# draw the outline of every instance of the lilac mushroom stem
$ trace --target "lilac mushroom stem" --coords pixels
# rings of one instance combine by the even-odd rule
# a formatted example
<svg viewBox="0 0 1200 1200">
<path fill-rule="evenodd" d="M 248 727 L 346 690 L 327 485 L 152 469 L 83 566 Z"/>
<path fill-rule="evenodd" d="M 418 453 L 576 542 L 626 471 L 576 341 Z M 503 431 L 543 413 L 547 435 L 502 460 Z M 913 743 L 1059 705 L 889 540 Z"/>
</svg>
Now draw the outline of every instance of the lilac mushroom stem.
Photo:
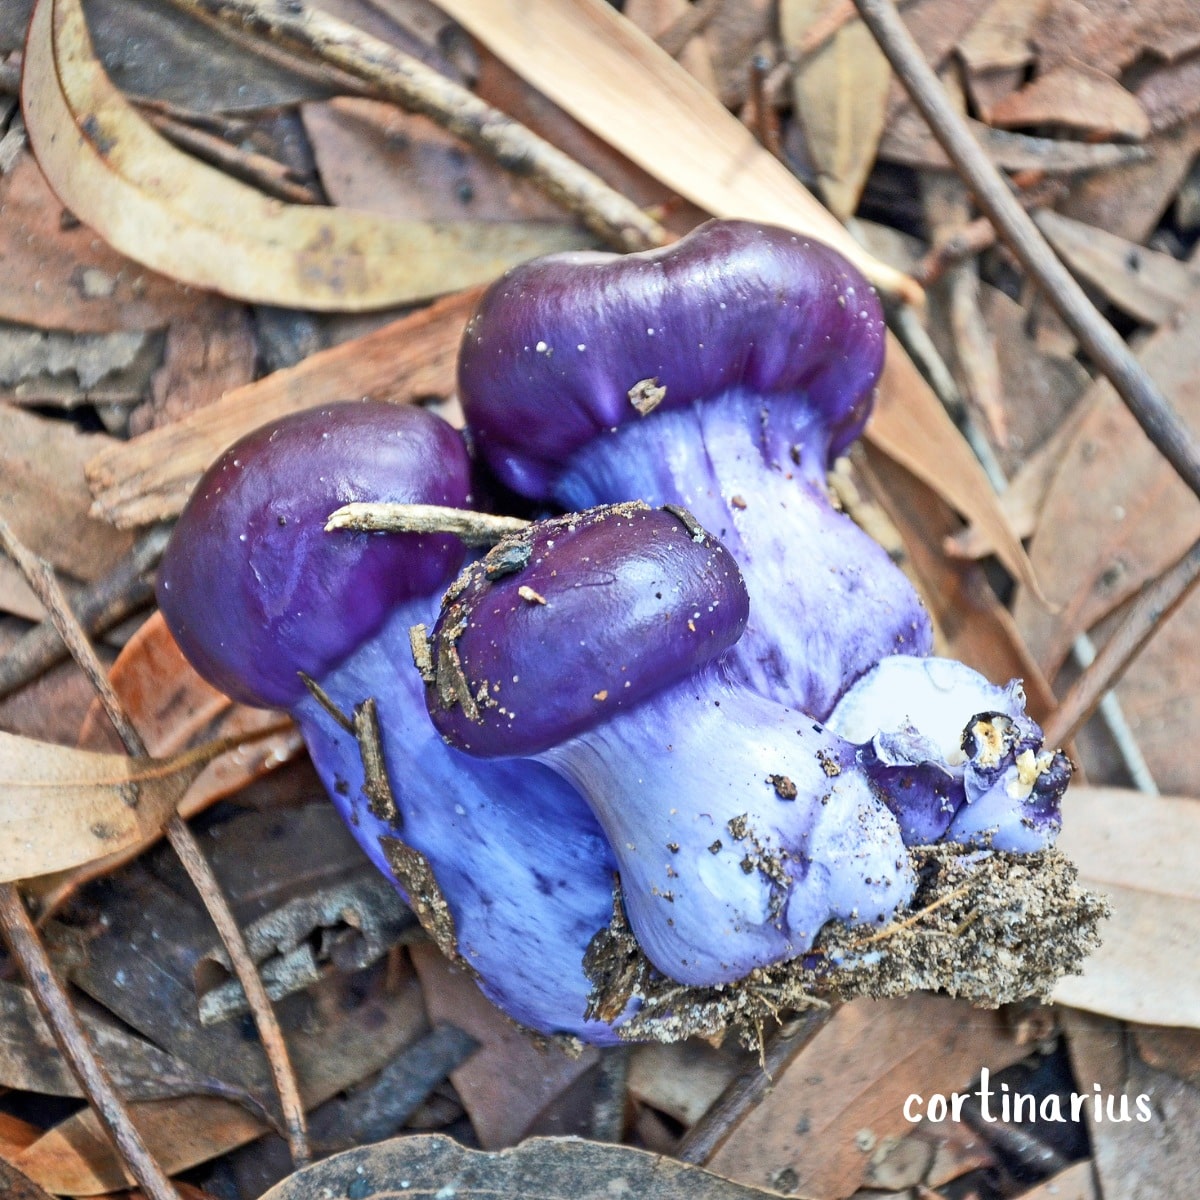
<svg viewBox="0 0 1200 1200">
<path fill-rule="evenodd" d="M 720 659 L 742 633 L 750 605 L 731 555 L 686 515 L 626 503 L 541 523 L 522 536 L 526 566 L 495 578 L 487 557 L 467 569 L 450 591 L 432 638 L 438 677 L 427 698 L 434 722 L 449 742 L 482 757 L 529 755 L 554 768 L 586 796 L 615 850 L 629 924 L 649 960 L 670 978 L 695 987 L 733 982 L 757 967 L 794 958 L 808 949 L 827 920 L 881 924 L 912 897 L 914 880 L 896 820 L 875 795 L 855 760 L 855 748 L 808 717 L 729 682 Z M 492 553 L 512 554 L 512 541 Z"/>
<path fill-rule="evenodd" d="M 611 917 L 614 858 L 601 830 L 582 798 L 554 773 L 536 764 L 478 763 L 445 746 L 427 719 L 421 681 L 412 666 L 409 626 L 433 617 L 439 593 L 464 559 L 461 544 L 449 536 L 323 532 L 327 514 L 344 504 L 369 500 L 462 507 L 469 500 L 469 465 L 461 438 L 450 426 L 418 408 L 363 402 L 306 411 L 247 437 L 214 463 L 181 516 L 159 574 L 158 593 L 166 621 L 192 663 L 210 681 L 244 703 L 289 708 L 300 723 L 316 767 L 335 805 L 372 861 L 417 905 L 446 906 L 435 914 L 486 994 L 514 1018 L 541 1033 L 568 1033 L 596 1043 L 618 1040 L 612 1026 L 583 1019 L 590 987 L 581 965 L 589 940 Z M 369 698 L 375 700 L 393 807 L 369 796 L 358 741 L 306 688 L 301 673 L 313 679 L 336 708 L 348 715 Z"/>
<path fill-rule="evenodd" d="M 557 501 L 569 509 L 639 498 L 653 505 L 682 504 L 729 547 L 742 569 L 753 603 L 748 629 L 729 658 L 729 671 L 759 693 L 823 718 L 846 686 L 885 655 L 929 653 L 932 627 L 918 598 L 882 549 L 828 502 L 823 472 L 863 429 L 883 360 L 885 324 L 870 284 L 834 250 L 781 229 L 714 220 L 670 247 L 622 257 L 591 253 L 558 254 L 514 268 L 487 292 L 467 329 L 459 359 L 459 393 L 481 451 L 503 481 L 525 495 Z"/>
</svg>

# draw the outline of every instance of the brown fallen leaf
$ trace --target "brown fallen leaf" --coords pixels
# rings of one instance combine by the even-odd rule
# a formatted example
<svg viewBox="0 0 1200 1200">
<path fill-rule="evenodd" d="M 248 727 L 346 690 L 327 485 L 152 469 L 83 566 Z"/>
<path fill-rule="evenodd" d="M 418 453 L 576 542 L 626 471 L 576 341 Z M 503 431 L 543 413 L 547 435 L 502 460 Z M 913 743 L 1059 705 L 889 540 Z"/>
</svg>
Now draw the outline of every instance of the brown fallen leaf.
<svg viewBox="0 0 1200 1200">
<path fill-rule="evenodd" d="M 81 434 L 73 425 L 0 405 L 0 444 L 5 448 L 0 458 L 0 518 L 6 520 L 23 543 L 58 569 L 84 582 L 94 581 L 111 569 L 132 544 L 132 537 L 88 515 L 89 499 L 83 464 L 103 449 L 118 443 L 102 434 Z"/>
<path fill-rule="evenodd" d="M 1055 1002 L 1144 1023 L 1200 1028 L 1200 963 L 1194 951 L 1196 931 L 1200 926 L 1200 878 L 1194 868 L 1200 854 L 1200 800 L 1160 797 L 1130 791 L 1075 786 L 1067 790 L 1063 806 L 1064 822 L 1058 846 L 1078 865 L 1083 885 L 1110 897 L 1113 913 L 1101 929 L 1102 945 L 1088 958 L 1083 975 L 1064 977 L 1054 991 Z"/>
<path fill-rule="evenodd" d="M 1046 8 L 1032 35 L 1037 46 L 1042 69 L 1048 71 L 1062 62 L 1076 58 L 1114 77 L 1148 50 L 1169 61 L 1185 56 L 1200 47 L 1200 14 L 1192 0 L 1144 0 L 1136 5 L 1120 0 L 1054 0 Z"/>
<path fill-rule="evenodd" d="M 1200 534 L 1200 503 L 1150 443 L 1107 382 L 1099 380 L 1086 394 L 1090 412 L 1068 450 L 1050 488 L 1030 554 L 1045 593 L 1061 607 L 1049 611 L 1021 589 L 1014 604 L 1014 616 L 1032 652 L 1050 677 L 1058 671 L 1074 640 L 1180 556 Z M 1138 357 L 1188 426 L 1200 425 L 1200 299 L 1198 294 L 1174 319 L 1140 347 Z"/>
<path fill-rule="evenodd" d="M 0 319 L 38 326 L 93 333 L 163 328 L 177 318 L 198 316 L 213 302 L 212 297 L 149 270 L 118 253 L 72 216 L 55 197 L 32 155 L 25 152 L 0 179 L 0 202 L 5 216 L 0 225 L 0 250 L 5 266 L 5 287 L 0 290 Z"/>
<path fill-rule="evenodd" d="M 1032 60 L 1034 53 L 1031 38 L 1031 32 L 1041 12 L 1046 6 L 1049 0 L 995 0 L 959 42 L 958 51 L 964 62 L 975 72 L 1006 68 L 1022 68 Z"/>
<path fill-rule="evenodd" d="M 847 232 L 718 100 L 645 35 L 601 0 L 531 0 L 517 7 L 502 0 L 447 0 L 440 6 L 538 90 L 671 189 L 713 215 L 765 221 L 822 239 L 854 262 L 877 287 L 912 298 L 920 294 L 914 282 L 867 254 Z M 538 29 L 538 38 L 528 37 L 530 27 Z"/>
<path fill-rule="evenodd" d="M 391 1140 L 345 1152 L 304 1169 L 270 1189 L 261 1200 L 310 1200 L 349 1195 L 403 1196 L 418 1200 L 452 1197 L 488 1197 L 494 1200 L 610 1200 L 615 1196 L 635 1196 L 642 1200 L 747 1200 L 774 1194 L 736 1184 L 706 1170 L 633 1148 L 575 1138 L 534 1138 L 511 1150 L 490 1154 L 467 1148 L 444 1135 L 421 1135 Z"/>
<path fill-rule="evenodd" d="M 362 397 L 406 401 L 448 395 L 454 388 L 454 367 L 459 339 L 480 292 L 474 290 L 451 296 L 369 334 L 312 355 L 296 365 L 229 392 L 221 400 L 176 422 L 125 443 L 113 443 L 89 462 L 87 472 L 99 513 L 119 526 L 134 526 L 178 514 L 203 470 L 235 440 L 259 426 L 291 412 L 331 402 Z"/>
<path fill-rule="evenodd" d="M 803 127 L 806 145 L 815 165 L 822 197 L 838 219 L 845 220 L 853 215 L 875 158 L 884 125 L 892 73 L 887 60 L 861 19 L 845 23 L 818 51 L 802 59 L 791 74 L 795 112 Z M 828 7 L 827 0 L 782 0 L 779 16 L 781 37 L 787 50 L 794 51 L 806 32 Z"/>
<path fill-rule="evenodd" d="M 1154 632 L 1152 640 L 1139 654 L 1118 685 L 1117 694 L 1134 735 L 1151 766 L 1157 785 L 1168 794 L 1200 796 L 1200 758 L 1193 752 L 1200 734 L 1200 699 L 1195 682 L 1200 678 L 1200 595 L 1194 594 Z"/>
<path fill-rule="evenodd" d="M 1133 1032 L 1116 1022 L 1082 1013 L 1069 1013 L 1065 1022 L 1071 1063 L 1081 1094 L 1099 1093 L 1103 1108 L 1097 1120 L 1096 1101 L 1083 1105 L 1100 1193 L 1106 1200 L 1168 1200 L 1194 1194 L 1196 1163 L 1200 1157 L 1200 1089 L 1146 1064 L 1135 1052 Z M 1149 1120 L 1142 1119 L 1137 1102 L 1140 1095 Z M 1113 1120 L 1124 1112 L 1128 1120 Z"/>
<path fill-rule="evenodd" d="M 1080 401 L 1075 406 L 1053 434 L 1034 448 L 999 498 L 999 502 L 1015 534 L 1022 539 L 1032 536 L 1036 531 L 1049 490 L 1068 448 L 1089 414 L 1090 405 Z M 978 559 L 993 553 L 991 542 L 981 530 L 972 525 L 949 536 L 944 544 L 946 552 L 955 557 Z"/>
<path fill-rule="evenodd" d="M 454 966 L 432 945 L 414 945 L 411 950 L 431 1022 L 452 1024 L 472 1036 L 480 1048 L 450 1075 L 483 1148 L 498 1149 L 518 1143 L 538 1114 L 598 1060 L 598 1051 L 591 1046 L 574 1056 L 518 1027 L 486 999 L 471 976 Z"/>
<path fill-rule="evenodd" d="M 1075 274 L 1098 289 L 1111 304 L 1145 324 L 1155 326 L 1167 322 L 1179 308 L 1200 293 L 1200 269 L 1163 252 L 1145 248 L 1116 235 L 1049 210 L 1042 210 L 1034 215 L 1037 226 Z"/>
<path fill-rule="evenodd" d="M 1146 154 L 1078 180 L 1060 207 L 1062 214 L 1143 245 L 1156 228 L 1164 212 L 1173 201 L 1200 148 L 1200 113 L 1153 136 L 1139 145 Z"/>
<path fill-rule="evenodd" d="M 1021 1200 L 1103 1200 L 1095 1176 L 1095 1169 L 1091 1160 L 1085 1160 L 1070 1167 L 1031 1189 L 1021 1193 Z"/>
<path fill-rule="evenodd" d="M 207 762 L 227 746 L 209 744 L 166 759 L 142 759 L 76 750 L 0 732 L 0 781 L 6 798 L 0 812 L 0 880 L 13 881 L 68 869 L 134 846 L 160 831 L 186 789 Z"/>
<path fill-rule="evenodd" d="M 1149 117 L 1152 129 L 1156 132 L 1167 130 L 1200 114 L 1200 56 L 1193 56 L 1178 63 L 1158 66 L 1138 86 L 1135 93 L 1140 104 Z"/>
<path fill-rule="evenodd" d="M 635 1046 L 631 1050 L 627 1085 L 630 1096 L 667 1114 L 684 1126 L 691 1126 L 703 1116 L 737 1075 L 741 1064 L 735 1054 L 715 1049 L 697 1038 L 685 1042 L 668 1045 L 653 1043 Z"/>
<path fill-rule="evenodd" d="M 855 1002 L 845 1005 L 773 1082 L 771 1092 L 736 1125 L 706 1165 L 746 1184 L 828 1200 L 850 1195 L 864 1182 L 869 1164 L 868 1150 L 887 1137 L 897 1136 L 913 1129 L 902 1113 L 907 1096 L 967 1089 L 983 1067 L 999 1071 L 1027 1054 L 999 1014 L 974 1009 L 964 1002 L 933 994 L 917 994 L 901 1000 Z"/>
<path fill-rule="evenodd" d="M 1154 146 L 1110 142 L 1092 143 L 1044 138 L 994 128 L 968 118 L 966 124 L 995 166 L 1010 172 L 1036 171 L 1051 175 L 1086 175 L 1111 172 L 1130 164 L 1147 164 L 1153 160 Z M 879 146 L 879 159 L 922 169 L 951 170 L 948 159 L 922 117 L 915 109 L 903 108 L 890 118 Z"/>
<path fill-rule="evenodd" d="M 31 143 L 48 180 L 74 213 L 123 253 L 187 283 L 256 302 L 316 309 L 360 310 L 398 305 L 489 280 L 511 265 L 537 254 L 591 244 L 571 226 L 394 221 L 360 212 L 280 203 L 177 150 L 151 127 L 112 84 L 94 54 L 79 0 L 39 0 L 31 20 L 23 82 L 23 104 Z"/>
<path fill-rule="evenodd" d="M 986 113 L 989 123 L 1002 129 L 1051 124 L 1106 140 L 1117 138 L 1141 140 L 1150 135 L 1150 118 L 1135 96 L 1120 85 L 1115 78 L 1096 68 L 1080 62 L 1066 62 L 1039 77 L 1020 91 L 1008 96 Z"/>
<path fill-rule="evenodd" d="M 359 98 L 339 97 L 327 102 L 303 105 L 301 114 L 326 194 L 334 204 L 408 220 L 463 219 L 486 221 L 564 221 L 564 211 L 532 183 L 465 149 L 462 143 L 424 116 L 406 112 L 394 105 Z"/>
</svg>

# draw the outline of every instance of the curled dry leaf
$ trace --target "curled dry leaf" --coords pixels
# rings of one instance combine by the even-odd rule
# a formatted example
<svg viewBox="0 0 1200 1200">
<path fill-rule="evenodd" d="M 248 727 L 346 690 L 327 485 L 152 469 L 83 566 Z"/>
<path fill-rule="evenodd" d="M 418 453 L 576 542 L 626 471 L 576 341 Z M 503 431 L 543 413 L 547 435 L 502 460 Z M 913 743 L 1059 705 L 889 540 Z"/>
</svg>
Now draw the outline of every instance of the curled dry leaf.
<svg viewBox="0 0 1200 1200">
<path fill-rule="evenodd" d="M 822 195 L 836 216 L 845 221 L 855 212 L 864 185 L 874 162 L 887 111 L 891 70 L 884 55 L 860 19 L 844 24 L 820 49 L 800 62 L 793 73 L 793 92 L 796 110 L 803 125 L 807 147 L 817 168 Z M 794 50 L 810 27 L 828 11 L 828 0 L 787 0 L 780 7 L 781 33 L 786 46 Z"/>
<path fill-rule="evenodd" d="M 632 1148 L 571 1138 L 534 1138 L 511 1150 L 488 1153 L 468 1149 L 442 1134 L 398 1138 L 345 1152 L 306 1168 L 271 1188 L 261 1200 L 312 1200 L 336 1196 L 406 1197 L 410 1200 L 433 1200 L 437 1197 L 487 1198 L 491 1200 L 608 1200 L 615 1196 L 636 1196 L 648 1200 L 743 1200 L 777 1194 L 746 1187 L 694 1166 Z"/>
<path fill-rule="evenodd" d="M 79 0 L 38 0 L 30 25 L 22 97 L 31 143 L 51 186 L 76 215 L 129 257 L 193 285 L 258 302 L 314 309 L 361 310 L 398 305 L 488 280 L 515 263 L 535 255 L 586 244 L 587 238 L 567 226 L 395 221 L 360 212 L 280 203 L 173 148 L 145 122 L 112 84 L 95 57 Z"/>
<path fill-rule="evenodd" d="M 0 782 L 5 800 L 0 810 L 0 881 L 14 881 L 71 868 L 138 844 L 161 829 L 191 782 L 223 746 L 211 744 L 165 759 L 134 758 L 72 749 L 0 732 Z"/>
</svg>

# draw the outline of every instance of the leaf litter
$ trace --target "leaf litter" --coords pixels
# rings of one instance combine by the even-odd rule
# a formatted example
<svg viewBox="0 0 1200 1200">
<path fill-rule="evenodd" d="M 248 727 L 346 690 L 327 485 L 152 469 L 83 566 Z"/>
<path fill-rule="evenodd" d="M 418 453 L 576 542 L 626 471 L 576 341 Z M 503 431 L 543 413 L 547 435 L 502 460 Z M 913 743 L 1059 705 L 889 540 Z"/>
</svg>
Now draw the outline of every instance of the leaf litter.
<svg viewBox="0 0 1200 1200">
<path fill-rule="evenodd" d="M 889 967 L 867 961 L 853 931 L 826 932 L 843 965 L 821 976 L 824 1031 L 784 1060 L 763 1100 L 757 1058 L 784 1003 L 768 985 L 743 1020 L 755 1048 L 686 1044 L 603 1051 L 573 1058 L 507 1024 L 431 946 L 372 924 L 376 880 L 311 817 L 319 786 L 295 754 L 294 732 L 217 758 L 168 802 L 199 818 L 223 885 L 282 994 L 280 1009 L 323 1154 L 359 1137 L 405 1136 L 324 1164 L 345 1190 L 381 1179 L 474 1180 L 500 1194 L 563 1195 L 640 1179 L 639 1195 L 846 1194 L 986 1183 L 1018 1136 L 1045 1147 L 1045 1129 L 971 1130 L 908 1125 L 898 1113 L 908 1093 L 970 1087 L 981 1071 L 1071 1051 L 1079 1084 L 1162 1095 L 1154 1126 L 1091 1127 L 1094 1160 L 1055 1174 L 1030 1196 L 1100 1180 L 1106 1197 L 1170 1191 L 1187 1153 L 1189 1028 L 1199 1025 L 1189 951 L 1199 917 L 1193 885 L 1169 852 L 1190 846 L 1195 800 L 1195 602 L 1153 641 L 1118 690 L 1135 735 L 1172 799 L 1074 787 L 1063 844 L 1081 877 L 1042 863 L 1055 886 L 1030 893 L 989 875 L 987 897 L 966 890 L 893 934 Z M 10 324 L 1 505 L 72 590 L 101 577 L 129 546 L 126 530 L 174 516 L 203 467 L 239 434 L 273 415 L 351 395 L 453 403 L 453 350 L 473 301 L 469 278 L 442 269 L 434 286 L 400 278 L 369 303 L 452 294 L 382 327 L 360 326 L 343 345 L 334 321 L 297 310 L 356 305 L 366 298 L 271 283 L 233 303 L 200 289 L 187 250 L 146 226 L 120 234 L 75 191 L 106 155 L 90 125 L 91 158 L 17 152 L 0 177 L 0 244 L 10 279 L 0 316 Z M 708 211 L 783 220 L 861 254 L 787 168 L 834 206 L 931 241 L 967 228 L 975 210 L 912 177 L 946 169 L 926 128 L 872 53 L 839 54 L 858 24 L 849 5 L 665 4 L 626 5 L 659 48 L 600 5 L 543 0 L 516 15 L 499 5 L 448 5 L 479 41 L 418 0 L 339 5 L 338 12 L 503 106 L 681 233 Z M 996 677 L 1022 675 L 1038 716 L 1054 707 L 1049 685 L 1079 631 L 1103 642 L 1128 598 L 1195 537 L 1193 506 L 1101 383 L 1081 394 L 1086 368 L 1002 246 L 986 240 L 967 268 L 978 292 L 958 294 L 960 336 L 945 352 L 977 364 L 990 336 L 1001 370 L 987 387 L 997 420 L 965 422 L 1017 482 L 998 502 L 964 437 L 953 395 L 926 383 L 894 344 L 869 455 L 856 455 L 857 511 L 870 511 L 929 599 L 943 645 Z M 1195 19 L 1185 4 L 914 0 L 903 11 L 927 58 L 960 74 L 968 114 L 993 160 L 1009 169 L 1054 244 L 1136 342 L 1151 371 L 1190 415 L 1193 299 L 1189 175 L 1200 141 Z M 69 0 L 42 1 L 31 60 L 66 66 L 63 94 L 31 93 L 35 151 L 40 115 L 78 132 L 103 97 L 133 145 L 154 150 L 121 158 L 121 185 L 145 189 L 151 162 L 194 193 L 176 213 L 206 222 L 216 197 L 247 196 L 225 171 L 290 180 L 336 209 L 290 220 L 377 229 L 353 215 L 396 179 L 391 219 L 557 223 L 554 206 L 412 115 L 345 90 L 345 79 L 172 11 L 88 3 L 92 58 Z M 290 1174 L 260 1052 L 234 1032 L 239 1000 L 181 873 L 151 844 L 158 819 L 124 836 L 119 856 L 38 845 L 36 862 L 54 871 L 28 884 L 60 969 L 71 977 L 156 1154 L 214 1194 L 250 1196 Z M 275 718 L 239 709 L 199 683 L 154 617 L 112 633 L 113 681 L 165 762 L 210 737 L 256 729 Z M 1053 990 L 1058 1010 L 1010 1006 L 995 1014 L 927 993 L 885 1001 L 849 1000 L 868 975 L 875 990 L 941 982 L 991 1004 L 1039 984 L 1037 955 L 1009 994 L 998 983 L 1003 911 L 1064 936 L 1069 958 L 1087 937 L 1057 922 L 1083 886 L 1113 905 L 1103 947 Z M 56 1194 L 89 1194 L 125 1181 L 92 1116 L 14 1123 L 0 1158 Z M 54 829 L 67 819 L 66 786 L 91 805 L 113 804 L 142 767 L 120 757 L 95 708 L 81 735 L 89 753 L 11 742 L 26 790 L 39 770 L 55 784 Z M 19 1098 L 74 1086 L 42 1031 L 34 1042 L 27 994 L 15 988 L 0 1033 Z M 41 736 L 79 724 L 57 671 L 4 705 L 5 719 Z M 708 1163 L 737 1183 L 594 1141 L 614 1129 L 629 1142 L 688 1157 L 690 1140 L 720 1136 Z M 594 1140 L 527 1142 L 523 1160 L 478 1156 L 413 1131 L 445 1128 L 496 1151 L 549 1126 Z M 1122 785 L 1122 769 L 1091 733 L 1077 749 L 1092 781 Z M 9 633 L 40 613 L 13 575 L 0 575 Z M 226 148 L 205 164 L 146 136 L 149 125 L 197 133 L 188 145 Z M 270 329 L 315 330 L 312 342 L 272 373 Z M 729 1015 L 728 997 L 709 997 L 688 1019 L 713 1042 Z M 891 266 L 860 257 L 886 291 L 916 295 Z M 279 1195 L 310 1195 L 321 1165 L 281 1183 Z M 838 63 L 827 88 L 803 85 L 822 61 Z M 719 1058 L 704 1073 L 687 1064 L 696 1047 Z M 436 270 L 459 252 L 441 244 L 425 256 Z M 23 394 L 56 414 L 16 413 Z M 215 223 L 240 247 L 254 231 Z M 985 563 L 948 557 L 948 539 Z M 131 104 L 95 74 L 98 59 Z M 441 1051 L 427 1021 L 452 1030 Z M 407 1078 L 406 1104 L 384 1101 Z M 148 1104 L 143 1086 L 171 1093 Z"/>
</svg>

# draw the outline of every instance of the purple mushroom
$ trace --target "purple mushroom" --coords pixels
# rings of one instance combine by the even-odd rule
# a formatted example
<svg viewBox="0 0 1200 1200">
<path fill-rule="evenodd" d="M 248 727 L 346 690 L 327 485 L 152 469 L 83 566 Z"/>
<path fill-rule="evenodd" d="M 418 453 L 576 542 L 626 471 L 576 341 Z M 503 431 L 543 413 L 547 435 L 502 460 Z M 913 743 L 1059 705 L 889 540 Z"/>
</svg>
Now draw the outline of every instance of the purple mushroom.
<svg viewBox="0 0 1200 1200">
<path fill-rule="evenodd" d="M 1061 752 L 1045 750 L 1041 728 L 1025 713 L 1025 695 L 1017 680 L 999 688 L 962 663 L 953 660 L 897 656 L 884 659 L 850 688 L 829 716 L 828 727 L 861 747 L 858 759 L 898 819 L 907 845 L 945 841 L 980 844 L 1024 854 L 1051 846 L 1061 827 L 1060 801 L 1071 776 L 1071 763 Z"/>
<path fill-rule="evenodd" d="M 865 425 L 884 355 L 884 324 L 874 290 L 846 260 L 824 245 L 781 229 L 734 221 L 712 221 L 670 247 L 622 257 L 597 253 L 562 253 L 514 268 L 488 290 L 467 329 L 459 359 L 459 392 L 479 449 L 503 481 L 526 496 L 555 500 L 568 510 L 633 499 L 685 506 L 728 547 L 741 566 L 753 602 L 747 631 L 729 658 L 729 670 L 759 693 L 823 719 L 848 685 L 885 655 L 930 653 L 932 628 L 920 601 L 883 550 L 828 501 L 824 471 Z"/>
<path fill-rule="evenodd" d="M 477 762 L 445 746 L 428 721 L 421 680 L 413 668 L 409 626 L 432 617 L 441 591 L 463 560 L 462 546 L 451 537 L 324 532 L 330 511 L 356 499 L 463 506 L 469 498 L 469 466 L 461 438 L 449 425 L 417 408 L 365 401 L 307 411 L 252 434 L 230 449 L 206 474 L 180 519 L 159 573 L 158 596 L 166 621 L 191 662 L 212 683 L 247 704 L 288 708 L 296 718 L 332 800 L 373 862 L 399 885 L 443 943 L 477 973 L 481 990 L 514 1018 L 538 1032 L 572 1034 L 596 1043 L 618 1040 L 612 1026 L 583 1018 L 589 990 L 581 961 L 591 937 L 611 919 L 614 858 L 600 828 L 581 797 L 554 773 L 534 763 Z M 381 795 L 366 779 L 357 740 L 306 687 L 301 673 L 314 679 L 335 708 L 348 715 L 370 697 L 375 701 L 390 794 Z"/>
<path fill-rule="evenodd" d="M 915 881 L 896 820 L 875 795 L 851 745 L 812 719 L 727 679 L 723 656 L 742 634 L 750 609 L 746 588 L 730 553 L 682 510 L 662 511 L 631 502 L 542 522 L 467 568 L 447 594 L 431 643 L 436 678 L 427 691 L 432 720 L 450 743 L 481 757 L 531 755 L 557 770 L 588 798 L 616 853 L 629 925 L 647 957 L 663 974 L 686 985 L 705 986 L 737 981 L 758 966 L 788 960 L 807 951 L 826 920 L 881 924 L 911 898 Z M 494 557 L 511 563 L 518 546 L 524 567 L 498 574 Z"/>
</svg>

